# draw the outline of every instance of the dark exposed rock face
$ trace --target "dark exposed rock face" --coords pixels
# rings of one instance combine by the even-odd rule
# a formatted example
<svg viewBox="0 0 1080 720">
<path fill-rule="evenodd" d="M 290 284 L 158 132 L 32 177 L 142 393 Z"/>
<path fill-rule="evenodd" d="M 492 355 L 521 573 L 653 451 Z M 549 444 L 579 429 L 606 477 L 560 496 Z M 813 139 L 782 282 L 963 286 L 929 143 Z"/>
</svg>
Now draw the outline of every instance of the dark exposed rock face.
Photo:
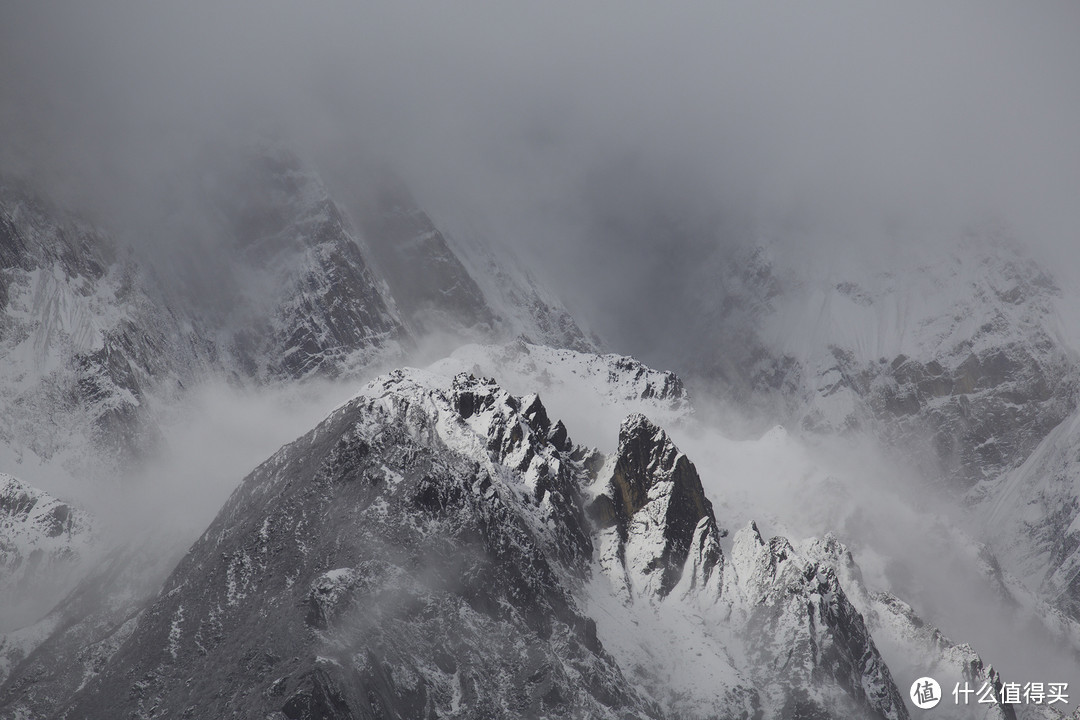
<svg viewBox="0 0 1080 720">
<path fill-rule="evenodd" d="M 631 415 L 620 427 L 619 445 L 614 459 L 607 462 L 610 472 L 602 492 L 590 503 L 589 512 L 601 529 L 615 528 L 619 545 L 611 550 L 621 561 L 628 586 L 635 589 L 649 588 L 659 598 L 666 597 L 681 579 L 699 524 L 703 522 L 703 533 L 714 541 L 719 535 L 711 503 L 705 496 L 697 471 L 687 457 L 677 449 L 665 432 L 642 415 Z M 700 571 L 706 579 L 722 570 L 722 555 L 714 551 L 706 554 Z M 627 565 L 627 554 L 640 563 L 644 557 L 644 567 L 636 567 L 634 560 Z"/>
</svg>

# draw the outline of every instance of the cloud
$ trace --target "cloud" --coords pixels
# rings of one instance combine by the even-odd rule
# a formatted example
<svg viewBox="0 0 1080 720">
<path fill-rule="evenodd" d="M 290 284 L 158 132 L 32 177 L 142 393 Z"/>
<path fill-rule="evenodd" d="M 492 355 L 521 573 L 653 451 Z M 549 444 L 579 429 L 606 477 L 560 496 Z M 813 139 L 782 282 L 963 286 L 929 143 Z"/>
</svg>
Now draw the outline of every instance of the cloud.
<svg viewBox="0 0 1080 720">
<path fill-rule="evenodd" d="M 1076 185 L 1080 153 L 1073 131 L 1080 117 L 1080 91 L 1071 78 L 1080 56 L 1072 37 L 1080 12 L 1068 3 L 1032 9 L 997 3 L 913 4 L 893 8 L 850 3 L 782 7 L 729 3 L 700 7 L 660 7 L 643 3 L 586 6 L 558 3 L 528 8 L 493 3 L 368 5 L 270 2 L 156 4 L 111 1 L 62 7 L 26 5 L 4 11 L 5 150 L 40 164 L 50 150 L 65 165 L 82 158 L 90 171 L 160 169 L 183 160 L 192 143 L 271 129 L 316 152 L 361 148 L 393 157 L 431 195 L 445 194 L 450 182 L 475 203 L 492 200 L 530 212 L 572 203 L 585 185 L 611 181 L 601 169 L 614 158 L 637 157 L 639 172 L 699 185 L 702 196 L 718 202 L 730 197 L 776 211 L 799 206 L 828 218 L 864 207 L 999 206 L 1002 201 L 1039 209 L 1063 203 Z"/>
</svg>

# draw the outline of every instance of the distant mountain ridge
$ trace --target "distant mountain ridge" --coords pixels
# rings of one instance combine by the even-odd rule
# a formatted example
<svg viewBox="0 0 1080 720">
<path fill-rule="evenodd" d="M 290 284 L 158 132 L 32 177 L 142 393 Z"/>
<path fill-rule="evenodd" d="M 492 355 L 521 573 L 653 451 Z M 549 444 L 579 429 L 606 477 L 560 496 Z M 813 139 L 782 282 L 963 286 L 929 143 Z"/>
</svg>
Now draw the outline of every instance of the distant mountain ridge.
<svg viewBox="0 0 1080 720">
<path fill-rule="evenodd" d="M 925 246 L 896 250 L 891 258 L 817 257 L 776 241 L 717 255 L 690 286 L 703 290 L 689 319 L 693 325 L 695 369 L 725 390 L 753 404 L 771 397 L 796 426 L 825 431 L 868 430 L 890 444 L 927 456 L 922 468 L 928 476 L 941 478 L 956 495 L 1021 463 L 1044 436 L 1076 407 L 1080 360 L 1075 340 L 1059 313 L 1059 303 L 1075 301 L 1080 295 L 1063 289 L 1010 238 L 987 230 Z"/>
<path fill-rule="evenodd" d="M 523 333 L 543 344 L 592 349 L 567 311 L 524 276 L 481 290 L 472 275 L 492 272 L 494 260 L 486 259 L 483 268 L 467 267 L 399 184 L 364 201 L 374 209 L 354 223 L 313 168 L 280 147 L 263 147 L 231 159 L 197 191 L 196 217 L 180 227 L 197 227 L 210 237 L 191 237 L 191 252 L 174 248 L 156 256 L 125 249 L 118 239 L 41 199 L 21 183 L 7 179 L 0 193 L 0 355 L 2 370 L 0 438 L 15 462 L 27 451 L 44 460 L 70 452 L 74 464 L 96 452 L 121 460 L 136 456 L 153 442 L 156 409 L 210 373 L 241 382 L 291 382 L 310 377 L 354 377 L 398 364 L 429 334 L 438 332 L 474 340 L 506 340 Z"/>
</svg>

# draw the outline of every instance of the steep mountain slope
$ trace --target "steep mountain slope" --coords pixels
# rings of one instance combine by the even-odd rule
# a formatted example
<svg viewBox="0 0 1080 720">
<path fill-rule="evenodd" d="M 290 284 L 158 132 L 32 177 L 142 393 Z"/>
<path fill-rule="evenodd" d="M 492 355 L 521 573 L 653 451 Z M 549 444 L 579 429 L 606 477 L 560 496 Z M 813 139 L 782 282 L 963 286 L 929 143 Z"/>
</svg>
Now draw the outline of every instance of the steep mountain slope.
<svg viewBox="0 0 1080 720">
<path fill-rule="evenodd" d="M 1075 619 L 1080 620 L 1080 482 L 1079 448 L 1080 444 L 1080 416 L 1074 414 L 1054 429 L 1023 464 L 992 485 L 980 510 L 988 538 L 1004 563 L 1029 587 L 1060 607 Z"/>
<path fill-rule="evenodd" d="M 504 342 L 522 335 L 530 342 L 556 347 L 587 351 L 596 349 L 597 339 L 587 337 L 580 324 L 582 318 L 574 317 L 536 274 L 523 267 L 508 247 L 512 243 L 488 241 L 479 233 L 468 231 L 451 233 L 446 221 L 430 214 L 401 177 L 385 165 L 365 157 L 344 156 L 319 159 L 320 172 L 340 208 L 358 230 L 358 238 L 389 287 L 402 317 L 414 336 L 428 341 L 421 344 L 429 361 L 463 341 Z"/>
<path fill-rule="evenodd" d="M 595 596 L 593 600 L 606 616 L 629 616 L 631 624 L 656 623 L 650 615 L 660 616 L 661 637 L 619 638 L 619 623 L 598 622 L 600 638 L 636 669 L 636 678 L 670 706 L 691 717 L 739 716 L 762 710 L 766 717 L 858 717 L 907 718 L 903 701 L 859 611 L 848 601 L 832 566 L 802 558 L 784 537 L 764 542 L 754 524 L 736 534 L 728 560 L 719 544 L 722 535 L 693 463 L 675 447 L 665 432 L 642 416 L 633 414 L 622 424 L 618 451 L 609 458 L 593 487 L 589 511 L 598 523 L 598 566 L 622 608 Z M 703 669 L 693 673 L 682 653 L 693 649 Z M 670 635 L 680 644 L 661 650 L 656 641 Z M 633 659 L 643 652 L 654 660 L 642 668 Z"/>
<path fill-rule="evenodd" d="M 699 293 L 688 307 L 693 364 L 691 383 L 701 382 L 766 418 L 786 417 L 788 424 L 813 433 L 868 434 L 893 450 L 891 464 L 912 466 L 929 483 L 913 483 L 910 492 L 942 492 L 972 507 L 986 529 L 981 539 L 1002 555 L 1001 565 L 1042 597 L 1076 617 L 1076 595 L 1069 558 L 1074 548 L 1068 532 L 1079 500 L 1069 484 L 1065 447 L 1077 430 L 1068 420 L 1075 412 L 1080 365 L 1074 318 L 1080 292 L 1061 282 L 1024 252 L 1017 240 L 1000 227 L 985 226 L 954 237 L 898 239 L 869 250 L 819 242 L 799 246 L 794 238 L 777 239 L 737 251 L 726 249 L 700 268 L 691 286 Z M 1033 607 L 1025 589 L 1011 593 L 1021 605 Z M 1035 610 L 1052 626 L 1054 611 Z"/>
<path fill-rule="evenodd" d="M 225 177 L 242 191 L 206 199 L 204 224 L 217 233 L 194 278 L 178 261 L 156 273 L 152 264 L 175 260 L 169 255 L 142 257 L 123 249 L 117 240 L 9 184 L 0 195 L 3 303 L 0 307 L 0 397 L 5 465 L 65 458 L 84 475 L 90 462 L 104 454 L 117 467 L 151 449 L 163 408 L 192 386 L 214 375 L 259 382 L 354 373 L 389 359 L 400 360 L 408 339 L 383 285 L 367 269 L 361 250 L 316 177 L 302 169 L 291 156 L 267 152 L 247 158 Z M 215 285 L 214 293 L 197 292 L 201 281 Z"/>
<path fill-rule="evenodd" d="M 945 680 L 998 683 L 1003 678 L 969 646 L 954 644 L 932 624 L 950 620 L 916 591 L 908 570 L 935 541 L 945 562 L 970 560 L 1000 616 L 1029 622 L 1048 649 L 1080 648 L 1074 530 L 1080 494 L 1072 480 L 1076 422 L 1058 420 L 1075 411 L 1076 355 L 1057 306 L 1073 297 L 1002 238 L 968 237 L 944 251 L 900 253 L 889 272 L 852 258 L 827 269 L 766 246 L 700 270 L 721 283 L 691 318 L 700 323 L 682 352 L 702 359 L 697 369 L 736 398 L 767 396 L 804 428 L 829 434 L 864 430 L 927 461 L 921 469 L 982 508 L 1004 564 L 958 530 L 920 537 L 893 558 L 869 542 L 856 550 L 872 564 L 874 583 L 865 584 L 851 554 L 833 538 L 799 541 L 761 535 L 761 526 L 794 538 L 827 531 L 858 538 L 867 524 L 884 525 L 879 508 L 861 508 L 854 488 L 792 456 L 780 497 L 769 497 L 732 440 L 699 435 L 692 449 L 702 474 L 670 437 L 693 438 L 693 411 L 680 378 L 617 355 L 597 355 L 575 320 L 528 275 L 483 248 L 446 237 L 401 186 L 390 184 L 348 207 L 314 170 L 284 150 L 268 149 L 226 162 L 196 204 L 214 240 L 207 262 L 222 281 L 204 296 L 162 277 L 104 233 L 8 185 L 0 196 L 0 370 L 5 464 L 59 460 L 80 468 L 92 448 L 129 459 L 151 444 L 167 404 L 212 374 L 250 385 L 360 376 L 400 359 L 434 335 L 517 341 L 504 345 L 468 345 L 428 369 L 388 375 L 251 475 L 158 593 L 187 539 L 110 553 L 50 614 L 0 640 L 0 712 L 49 717 L 66 708 L 95 717 L 119 697 L 136 716 L 216 715 L 251 706 L 272 717 L 430 716 L 765 717 L 908 717 L 902 689 L 923 658 Z M 740 450 L 784 456 L 782 428 Z M 5 557 L 30 557 L 24 532 Z M 1060 615 L 1009 574 L 1073 615 Z M 717 492 L 720 473 L 732 474 L 731 493 Z M 746 526 L 729 539 L 712 504 L 726 523 Z M 938 520 L 889 526 L 921 531 Z M 10 514 L 28 521 L 21 499 Z M 504 378 L 502 386 L 467 375 Z"/>
<path fill-rule="evenodd" d="M 183 552 L 177 538 L 167 533 L 144 535 L 139 541 L 114 549 L 81 573 L 82 578 L 72 591 L 45 616 L 33 624 L 0 636 L 0 717 L 29 718 L 50 717 L 76 692 L 100 672 L 134 630 L 136 623 L 148 604 L 157 597 L 164 579 L 175 566 Z"/>
<path fill-rule="evenodd" d="M 387 173 L 360 197 L 353 191 L 346 196 L 362 228 L 364 238 L 399 303 L 399 307 L 420 334 L 436 332 L 471 332 L 481 336 L 492 334 L 495 316 L 480 288 L 429 217 L 417 204 L 404 184 Z"/>
<path fill-rule="evenodd" d="M 175 194 L 160 219 L 138 226 L 146 237 L 123 242 L 39 197 L 14 180 L 0 187 L 0 377 L 0 459 L 5 467 L 64 458 L 74 468 L 91 455 L 111 455 L 114 467 L 146 451 L 157 433 L 162 409 L 191 386 L 213 375 L 242 383 L 281 383 L 314 378 L 354 378 L 398 363 L 433 336 L 441 349 L 462 339 L 504 341 L 524 332 L 544 343 L 592 349 L 572 317 L 530 278 L 506 271 L 490 256 L 480 266 L 468 267 L 399 182 L 355 180 L 338 185 L 333 195 L 316 168 L 277 144 L 219 152 L 194 179 L 178 172 Z M 473 277 L 500 276 L 506 280 L 481 288 Z"/>
<path fill-rule="evenodd" d="M 54 610 L 36 624 L 9 635 L 0 642 L 0 651 L 13 675 L 0 694 L 15 707 L 29 707 L 35 715 L 50 716 L 61 701 L 96 674 L 133 628 L 135 619 L 193 538 L 163 535 L 161 522 L 153 522 L 153 530 L 127 547 L 118 548 L 99 564 L 84 570 L 88 577 Z M 532 346 L 532 360 L 540 363 L 552 388 L 571 384 L 577 403 L 608 405 L 619 403 L 660 413 L 673 407 L 690 408 L 677 376 L 652 370 L 631 359 L 617 356 L 596 357 Z M 553 439 L 566 438 L 565 425 L 556 421 L 552 427 Z M 474 352 L 490 351 L 500 357 L 511 349 L 475 347 Z M 514 356 L 528 355 L 529 348 L 522 346 L 513 351 Z M 447 384 L 459 370 L 446 369 Z M 577 373 L 584 367 L 593 371 L 580 379 Z M 660 391 L 664 388 L 678 390 L 669 394 Z"/>
<path fill-rule="evenodd" d="M 162 594 L 104 673 L 79 695 L 71 714 L 92 716 L 105 710 L 143 715 L 221 715 L 242 707 L 244 712 L 301 717 L 565 716 L 648 717 L 655 712 L 634 692 L 596 642 L 592 624 L 578 612 L 568 591 L 592 548 L 572 493 L 571 457 L 550 443 L 542 405 L 510 396 L 491 384 L 462 377 L 449 392 L 435 389 L 421 373 L 396 373 L 378 382 L 306 436 L 280 452 L 248 478 L 167 583 Z M 129 669 L 146 678 L 134 694 L 129 693 Z"/>
<path fill-rule="evenodd" d="M 843 585 L 852 604 L 865 619 L 868 628 L 896 676 L 912 679 L 927 675 L 937 679 L 946 694 L 958 684 L 966 683 L 977 690 L 988 683 L 1000 693 L 993 703 L 974 707 L 948 703 L 948 696 L 934 710 L 936 717 L 965 718 L 978 717 L 987 720 L 1016 720 L 1016 708 L 1000 702 L 1001 677 L 970 645 L 953 643 L 938 629 L 924 619 L 909 605 L 888 591 L 870 591 L 864 582 L 861 571 L 849 550 L 832 535 L 801 543 L 797 551 L 802 556 L 830 569 Z M 914 717 L 920 712 L 909 698 L 905 698 L 908 710 Z"/>
<path fill-rule="evenodd" d="M 523 267 L 507 247 L 486 242 L 477 235 L 450 236 L 423 210 L 401 180 L 385 169 L 372 182 L 357 171 L 336 174 L 335 184 L 344 207 L 362 229 L 363 238 L 416 335 L 453 336 L 475 340 L 503 341 L 520 336 L 533 343 L 582 351 L 596 350 L 596 339 L 590 339 L 555 295 Z"/>
<path fill-rule="evenodd" d="M 497 325 L 503 335 L 524 337 L 528 342 L 587 353 L 600 350 L 603 343 L 582 324 L 583 318 L 577 317 L 568 310 L 555 292 L 550 289 L 513 254 L 507 244 L 497 245 L 483 240 L 479 234 L 464 232 L 448 236 L 448 244 L 469 268 L 495 313 Z"/>
<path fill-rule="evenodd" d="M 720 533 L 693 467 L 661 430 L 639 415 L 623 424 L 621 448 L 599 469 L 604 457 L 570 442 L 562 423 L 552 421 L 537 396 L 515 397 L 492 382 L 462 374 L 450 381 L 417 370 L 381 377 L 306 436 L 283 449 L 248 477 L 137 622 L 127 641 L 75 697 L 67 716 L 94 716 L 108 710 L 141 717 L 228 714 L 233 707 L 263 715 L 299 717 L 644 717 L 757 717 L 762 710 L 789 718 L 826 710 L 839 717 L 908 717 L 899 694 L 865 627 L 830 569 L 760 550 L 736 551 L 730 570 L 717 543 Z M 662 687 L 673 654 L 657 657 L 649 667 L 632 666 L 637 641 L 663 642 L 661 634 L 637 636 L 610 620 L 637 610 L 678 626 L 693 615 L 711 617 L 703 664 L 727 678 L 719 705 L 682 704 Z M 624 541 L 619 559 L 623 571 L 657 579 L 640 584 L 632 599 L 610 589 L 620 574 L 602 560 L 610 543 L 586 518 L 586 506 Z M 779 618 L 808 653 L 783 671 L 775 663 L 789 651 L 760 641 Z M 623 514 L 604 515 L 604 492 L 581 496 L 583 485 L 629 491 Z M 654 700 L 627 679 L 627 668 Z"/>
<path fill-rule="evenodd" d="M 206 364 L 211 352 L 206 341 L 175 317 L 168 305 L 158 302 L 147 285 L 147 276 L 129 253 L 122 252 L 114 239 L 7 182 L 0 189 L 0 403 L 0 442 L 5 465 L 46 460 L 67 452 L 73 463 L 85 463 L 91 454 L 120 460 L 140 453 L 154 438 L 147 398 L 152 391 L 168 395 L 191 380 Z"/>
<path fill-rule="evenodd" d="M 230 276 L 235 279 L 237 298 L 218 332 L 224 338 L 222 343 L 235 354 L 239 368 L 259 379 L 300 379 L 313 375 L 334 376 L 354 373 L 376 363 L 402 359 L 409 338 L 386 284 L 372 272 L 357 239 L 356 232 L 342 214 L 317 173 L 281 148 L 264 148 L 223 171 L 220 183 L 231 190 L 210 198 L 225 219 L 224 259 L 232 264 Z"/>
<path fill-rule="evenodd" d="M 5 365 L 37 380 L 34 370 L 81 365 L 80 348 L 102 345 L 94 333 L 125 314 L 125 329 L 139 338 L 107 356 L 123 371 L 132 347 L 141 352 L 141 374 L 121 373 L 122 380 L 139 379 L 114 393 L 132 416 L 128 425 L 109 424 L 98 434 L 81 402 L 48 375 L 11 400 L 16 410 L 35 409 L 10 437 L 11 464 L 67 459 L 70 470 L 85 482 L 97 449 L 111 440 L 107 433 L 122 430 L 131 447 L 109 467 L 123 467 L 169 420 L 164 406 L 203 381 L 220 374 L 243 383 L 293 382 L 315 376 L 353 376 L 401 355 L 414 341 L 386 284 L 366 262 L 364 245 L 315 172 L 286 151 L 265 147 L 254 154 L 226 155 L 202 181 L 202 193 L 181 211 L 180 228 L 191 231 L 201 259 L 195 266 L 181 245 L 175 254 L 155 252 L 137 261 L 134 253 L 117 251 L 118 242 L 77 219 L 10 190 L 12 219 L 2 245 L 7 271 L 3 273 L 7 318 L 16 343 L 30 333 L 33 337 L 15 350 L 25 366 Z M 26 620 L 42 619 L 3 638 L 4 674 L 15 671 L 4 691 L 5 699 L 46 715 L 98 670 L 131 631 L 135 619 L 188 539 L 160 537 L 115 550 L 99 565 L 43 580 L 62 590 L 82 574 L 87 578 L 47 616 L 56 593 L 35 606 Z M 74 291 L 34 305 L 22 299 L 25 267 L 59 258 L 75 268 Z M 108 284 L 114 256 L 124 256 L 122 279 L 139 292 L 134 310 L 128 310 Z M 32 552 L 24 538 L 12 538 L 12 554 Z M 26 452 L 50 437 L 56 442 L 31 459 Z M 63 408 L 38 406 L 57 397 L 66 399 Z M 82 233 L 75 249 L 67 247 L 74 232 Z M 39 351 L 30 361 L 29 344 Z M 443 259 L 460 267 L 452 254 Z"/>
</svg>

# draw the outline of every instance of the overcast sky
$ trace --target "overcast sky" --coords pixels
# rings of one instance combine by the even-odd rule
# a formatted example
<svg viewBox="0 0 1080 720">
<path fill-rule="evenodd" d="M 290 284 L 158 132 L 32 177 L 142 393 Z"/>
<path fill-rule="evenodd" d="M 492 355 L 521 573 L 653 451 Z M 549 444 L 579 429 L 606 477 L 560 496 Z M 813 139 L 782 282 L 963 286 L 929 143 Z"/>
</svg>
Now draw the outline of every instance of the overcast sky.
<svg viewBox="0 0 1080 720">
<path fill-rule="evenodd" d="M 1059 253 L 1075 245 L 1080 224 L 1080 6 L 1075 3 L 701 3 L 676 7 L 651 3 L 545 4 L 280 2 L 110 2 L 5 4 L 0 13 L 0 127 L 4 170 L 36 174 L 65 196 L 95 205 L 111 223 L 123 224 L 125 213 L 152 215 L 210 143 L 238 143 L 261 135 L 281 138 L 311 158 L 376 157 L 394 164 L 432 213 L 548 261 L 561 290 L 599 315 L 629 308 L 640 317 L 707 244 L 785 225 L 792 218 L 820 229 L 817 236 L 873 244 L 884 222 L 960 225 L 989 214 L 1008 220 L 1027 241 Z"/>
</svg>

